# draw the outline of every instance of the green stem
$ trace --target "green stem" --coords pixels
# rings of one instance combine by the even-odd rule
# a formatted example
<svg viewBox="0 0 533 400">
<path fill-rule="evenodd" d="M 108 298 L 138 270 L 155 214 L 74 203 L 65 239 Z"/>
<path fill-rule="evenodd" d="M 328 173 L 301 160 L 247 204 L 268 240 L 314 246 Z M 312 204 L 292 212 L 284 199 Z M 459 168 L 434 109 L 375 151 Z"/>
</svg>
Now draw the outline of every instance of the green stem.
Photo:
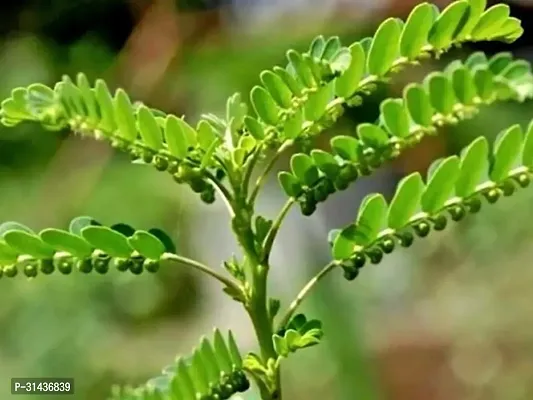
<svg viewBox="0 0 533 400">
<path fill-rule="evenodd" d="M 232 288 L 238 292 L 242 291 L 239 285 L 230 279 L 220 274 L 214 270 L 207 266 L 197 261 L 176 254 L 170 253 L 165 253 L 162 257 L 163 260 L 167 260 L 179 263 L 186 266 L 193 268 L 202 272 L 216 279 L 228 287 Z"/>
<path fill-rule="evenodd" d="M 295 312 L 299 306 L 314 287 L 316 284 L 332 270 L 339 265 L 337 261 L 334 260 L 329 263 L 315 276 L 304 286 L 295 299 L 290 305 L 286 313 L 280 322 L 276 331 L 282 328 L 287 325 Z"/>
<path fill-rule="evenodd" d="M 263 258 L 263 263 L 268 263 L 270 255 L 275 239 L 283 221 L 292 206 L 296 200 L 293 198 L 289 198 L 284 205 L 280 211 L 278 215 L 274 221 L 272 226 L 268 232 L 264 240 L 263 245 Z"/>
</svg>

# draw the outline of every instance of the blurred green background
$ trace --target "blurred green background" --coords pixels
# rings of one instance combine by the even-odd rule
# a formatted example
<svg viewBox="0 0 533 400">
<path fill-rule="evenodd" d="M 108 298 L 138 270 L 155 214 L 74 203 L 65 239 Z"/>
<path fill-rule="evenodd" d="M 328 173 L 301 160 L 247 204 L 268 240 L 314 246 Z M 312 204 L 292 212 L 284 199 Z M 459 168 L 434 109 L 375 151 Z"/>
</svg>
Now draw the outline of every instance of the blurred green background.
<svg viewBox="0 0 533 400">
<path fill-rule="evenodd" d="M 286 362 L 283 371 L 286 399 L 439 400 L 525 400 L 533 398 L 533 300 L 532 237 L 533 191 L 527 190 L 456 226 L 416 244 L 409 252 L 401 251 L 387 258 L 379 267 L 365 269 L 358 280 L 348 284 L 339 274 L 331 274 L 302 308 L 306 314 L 323 320 L 326 336 L 322 346 L 297 354 Z M 5 1 L 0 8 L 0 96 L 7 97 L 13 87 L 39 82 L 53 85 L 64 74 L 86 73 L 90 78 L 104 77 L 111 87 L 125 87 L 133 97 L 155 107 L 193 118 L 204 112 L 223 113 L 226 98 L 237 90 L 246 94 L 257 81 L 260 70 L 282 63 L 287 48 L 304 49 L 316 34 L 340 35 L 346 44 L 369 34 L 386 15 L 405 16 L 416 2 L 323 1 L 249 2 L 200 2 L 186 5 L 172 1 L 67 0 L 41 1 Z M 54 276 L 33 280 L 0 280 L 0 399 L 10 398 L 10 377 L 75 377 L 76 400 L 105 399 L 111 383 L 139 383 L 154 375 L 180 352 L 188 352 L 214 326 L 234 329 L 243 350 L 254 349 L 254 337 L 248 320 L 238 305 L 225 297 L 216 284 L 173 264 L 155 275 Z M 182 253 L 217 267 L 237 249 L 229 230 L 228 220 L 220 203 L 206 207 L 192 193 L 151 168 L 130 164 L 128 159 L 102 144 L 68 136 L 68 132 L 51 133 L 31 124 L 0 131 L 0 221 L 15 220 L 35 228 L 64 227 L 73 216 L 90 215 L 107 224 L 125 221 L 138 228 L 162 227 L 173 235 Z M 376 190 L 390 195 L 400 176 L 417 169 L 425 170 L 431 160 L 458 150 L 479 134 L 493 137 L 503 128 L 517 122 L 525 124 L 533 117 L 531 103 L 498 105 L 482 112 L 480 116 L 431 140 L 371 178 L 358 181 L 351 189 L 335 196 L 311 218 L 303 218 L 295 208 L 281 232 L 274 252 L 271 290 L 286 306 L 299 289 L 328 259 L 327 231 L 353 219 L 363 195 Z M 507 47 L 490 44 L 458 50 L 444 59 L 401 74 L 392 86 L 375 94 L 363 108 L 350 111 L 333 133 L 352 130 L 355 123 L 375 119 L 380 98 L 397 95 L 407 81 L 420 80 L 426 72 L 478 48 L 492 53 Z M 284 200 L 273 178 L 260 201 L 260 209 L 272 217 Z M 524 3 L 513 5 L 513 14 L 525 20 L 526 36 L 531 36 L 533 8 Z M 526 38 L 507 48 L 531 60 L 531 39 Z M 287 159 L 280 161 L 279 169 L 287 166 Z M 244 398 L 255 399 L 253 392 Z"/>
</svg>

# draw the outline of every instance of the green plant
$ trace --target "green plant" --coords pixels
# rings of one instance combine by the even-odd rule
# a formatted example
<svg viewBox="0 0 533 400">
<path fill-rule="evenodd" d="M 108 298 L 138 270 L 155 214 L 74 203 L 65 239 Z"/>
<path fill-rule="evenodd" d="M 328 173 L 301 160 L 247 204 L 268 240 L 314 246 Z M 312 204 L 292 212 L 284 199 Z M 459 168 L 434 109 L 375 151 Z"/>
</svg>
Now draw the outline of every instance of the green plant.
<svg viewBox="0 0 533 400">
<path fill-rule="evenodd" d="M 476 116 L 482 105 L 511 100 L 522 102 L 533 97 L 533 76 L 528 62 L 514 59 L 511 53 L 500 53 L 488 59 L 483 53 L 476 52 L 463 61 L 455 60 L 442 72 L 431 72 L 422 83 L 408 84 L 401 99 L 386 99 L 381 105 L 378 122 L 359 124 L 355 136 L 337 135 L 331 141 L 328 151 L 313 148 L 313 139 L 327 128 L 332 127 L 347 107 L 356 107 L 380 84 L 388 82 L 394 73 L 467 42 L 494 40 L 511 43 L 524 33 L 519 20 L 509 16 L 509 6 L 500 4 L 487 8 L 483 0 L 459 0 L 441 11 L 429 3 L 418 4 L 405 22 L 391 17 L 381 24 L 374 35 L 344 48 L 337 37 L 316 37 L 306 53 L 287 51 L 288 65 L 260 73 L 261 86 L 255 86 L 249 95 L 253 113 L 238 93 L 229 98 L 225 118 L 209 114 L 201 116 L 195 127 L 180 118 L 132 101 L 121 88 L 112 95 L 102 79 L 91 86 L 84 74 L 78 74 L 76 82 L 66 77 L 53 88 L 38 84 L 12 90 L 12 96 L 2 102 L 1 123 L 10 127 L 25 121 L 37 122 L 49 130 L 69 129 L 79 135 L 110 141 L 113 147 L 130 154 L 135 163 L 147 164 L 171 174 L 176 182 L 186 184 L 206 203 L 215 202 L 215 192 L 225 203 L 231 216 L 231 227 L 244 253 L 241 259 L 235 257 L 223 263 L 228 276 L 193 260 L 178 255 L 171 239 L 159 229 L 140 231 L 122 223 L 106 228 L 91 217 L 74 218 L 68 231 L 49 228 L 38 233 L 11 221 L 0 226 L 0 270 L 5 277 L 13 277 L 21 271 L 29 278 L 58 271 L 68 275 L 74 268 L 83 273 L 106 273 L 111 266 L 131 273 L 156 272 L 161 262 L 175 262 L 201 271 L 220 281 L 226 294 L 244 306 L 253 323 L 261 353 L 242 356 L 231 333 L 224 335 L 217 329 L 211 339 L 204 338 L 189 357 L 180 358 L 164 369 L 162 375 L 137 388 L 116 388 L 112 399 L 226 399 L 249 388 L 248 376 L 256 383 L 264 400 L 281 399 L 280 362 L 294 352 L 318 344 L 323 334 L 320 322 L 295 312 L 319 280 L 332 270 L 342 270 L 345 278 L 352 281 L 366 263 L 377 264 L 397 247 L 410 247 L 415 238 L 445 229 L 449 221 L 460 221 L 469 213 L 478 213 L 485 201 L 491 204 L 529 184 L 533 169 L 533 122 L 524 130 L 517 124 L 498 135 L 491 152 L 486 137 L 479 136 L 459 154 L 433 162 L 425 180 L 418 172 L 407 176 L 399 184 L 390 205 L 380 193 L 366 196 L 355 222 L 330 234 L 333 260 L 309 281 L 279 319 L 280 301 L 268 296 L 267 284 L 272 246 L 286 214 L 297 203 L 304 215 L 309 215 L 334 192 L 344 190 L 359 177 L 368 175 L 443 126 Z M 299 145 L 299 151 L 291 157 L 290 170 L 279 173 L 279 183 L 289 198 L 274 220 L 256 214 L 255 203 L 264 182 L 280 154 Z M 263 160 L 267 160 L 255 183 L 251 178 Z"/>
</svg>

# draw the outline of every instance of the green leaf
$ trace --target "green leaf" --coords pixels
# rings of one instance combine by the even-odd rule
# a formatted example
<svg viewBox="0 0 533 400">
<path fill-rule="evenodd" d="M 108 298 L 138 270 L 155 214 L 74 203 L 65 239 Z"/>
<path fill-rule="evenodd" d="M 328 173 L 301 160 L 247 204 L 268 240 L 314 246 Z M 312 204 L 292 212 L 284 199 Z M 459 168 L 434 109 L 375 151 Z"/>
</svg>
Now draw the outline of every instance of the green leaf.
<svg viewBox="0 0 533 400">
<path fill-rule="evenodd" d="M 389 18 L 381 24 L 376 32 L 369 51 L 367 63 L 368 73 L 376 76 L 381 77 L 387 73 L 391 67 L 399 51 L 399 45 L 401 32 L 401 28 L 398 22 L 395 18 Z"/>
<path fill-rule="evenodd" d="M 342 73 L 346 71 L 350 65 L 351 61 L 351 51 L 347 48 L 343 47 L 338 50 L 333 56 L 330 61 L 330 66 L 331 70 L 335 73 Z"/>
<path fill-rule="evenodd" d="M 385 198 L 380 194 L 370 194 L 364 198 L 360 207 L 356 224 L 356 231 L 353 240 L 355 244 L 362 246 L 366 246 L 375 240 L 383 227 L 387 211 L 387 204 Z"/>
<path fill-rule="evenodd" d="M 88 226 L 90 227 L 83 228 L 81 232 L 82 237 L 94 247 L 103 251 L 113 257 L 130 257 L 133 250 L 130 246 L 126 237 L 120 233 L 103 226 Z"/>
<path fill-rule="evenodd" d="M 244 123 L 244 119 L 248 112 L 247 106 L 242 102 L 242 98 L 240 93 L 235 93 L 229 97 L 226 103 L 226 120 L 228 121 L 235 120 L 237 125 L 240 126 Z"/>
<path fill-rule="evenodd" d="M 51 228 L 43 230 L 39 234 L 40 238 L 47 244 L 56 250 L 67 252 L 78 258 L 83 258 L 91 254 L 93 248 L 84 239 L 71 233 L 61 230 Z"/>
<path fill-rule="evenodd" d="M 456 40 L 460 40 L 464 39 L 468 37 L 479 20 L 486 7 L 486 0 L 468 0 L 469 7 L 468 20 L 459 31 L 456 35 Z"/>
<path fill-rule="evenodd" d="M 518 157 L 522 150 L 522 141 L 523 137 L 520 125 L 516 124 L 501 133 L 499 137 L 496 140 L 494 146 L 494 163 L 491 170 L 490 175 L 491 180 L 498 183 L 504 180 L 508 175 L 511 169 L 514 167 Z"/>
<path fill-rule="evenodd" d="M 410 130 L 410 125 L 409 116 L 402 100 L 398 99 L 387 99 L 380 104 L 380 109 L 384 124 L 389 133 L 393 136 L 397 136 L 403 138 L 409 136 Z"/>
<path fill-rule="evenodd" d="M 380 148 L 387 145 L 389 140 L 389 136 L 384 130 L 377 126 L 373 124 L 367 123 L 358 124 L 357 131 L 359 137 L 365 144 L 374 148 Z"/>
<path fill-rule="evenodd" d="M 20 253 L 5 243 L 4 241 L 0 240 L 0 265 L 8 265 L 16 263 L 18 256 Z"/>
<path fill-rule="evenodd" d="M 67 75 L 63 76 L 60 88 L 60 97 L 64 100 L 66 107 L 65 107 L 67 112 L 71 117 L 82 116 L 86 115 L 86 109 L 84 105 L 83 98 L 80 91 L 78 87 L 76 87 L 72 81 Z"/>
<path fill-rule="evenodd" d="M 273 342 L 274 348 L 277 354 L 281 357 L 286 357 L 288 356 L 290 352 L 287 344 L 285 338 L 280 336 L 280 335 L 275 334 L 272 338 L 273 338 Z"/>
<path fill-rule="evenodd" d="M 228 336 L 228 347 L 231 358 L 232 364 L 235 368 L 241 369 L 243 364 L 242 358 L 236 342 L 233 334 L 230 330 Z"/>
<path fill-rule="evenodd" d="M 292 107 L 292 99 L 293 95 L 290 89 L 281 78 L 281 77 L 271 71 L 263 71 L 260 75 L 260 79 L 264 86 L 278 105 L 284 108 L 288 109 Z"/>
<path fill-rule="evenodd" d="M 123 223 L 116 223 L 118 224 L 114 224 L 109 228 L 127 237 L 131 237 L 136 231 L 133 227 L 127 224 Z"/>
<path fill-rule="evenodd" d="M 1 224 L 0 225 L 0 238 L 2 238 L 5 233 L 9 231 L 16 230 L 25 232 L 30 234 L 34 234 L 33 230 L 32 230 L 28 227 L 22 224 L 17 222 L 9 221 L 10 222 L 5 222 Z"/>
<path fill-rule="evenodd" d="M 3 234 L 3 241 L 11 247 L 22 254 L 26 254 L 38 259 L 44 259 L 51 258 L 55 253 L 54 249 L 46 244 L 36 235 L 20 230 L 11 230 Z"/>
<path fill-rule="evenodd" d="M 293 173 L 298 179 L 302 183 L 310 188 L 319 178 L 319 172 L 313 161 L 312 157 L 302 153 L 298 153 L 292 156 L 290 164 L 291 164 L 291 169 Z"/>
<path fill-rule="evenodd" d="M 432 126 L 433 109 L 427 92 L 420 86 L 416 84 L 408 84 L 404 90 L 404 97 L 409 114 L 414 123 L 424 127 L 428 127 Z"/>
<path fill-rule="evenodd" d="M 531 65 L 528 61 L 524 60 L 516 60 L 508 65 L 503 71 L 501 71 L 500 75 L 509 80 L 516 80 L 522 78 L 522 77 L 531 75 Z"/>
<path fill-rule="evenodd" d="M 158 228 L 153 228 L 148 230 L 148 232 L 157 238 L 163 243 L 165 247 L 165 251 L 169 253 L 175 254 L 177 250 L 174 242 L 168 234 L 164 231 Z"/>
<path fill-rule="evenodd" d="M 522 151 L 522 164 L 527 167 L 533 167 L 533 120 L 528 126 L 526 135 Z"/>
<path fill-rule="evenodd" d="M 331 83 L 317 89 L 317 91 L 309 94 L 308 99 L 304 106 L 305 112 L 305 118 L 310 121 L 318 121 L 325 113 L 327 104 L 333 97 L 333 84 Z"/>
<path fill-rule="evenodd" d="M 165 126 L 164 130 L 165 138 L 169 151 L 172 155 L 181 159 L 185 159 L 188 153 L 189 144 L 180 124 L 180 119 L 173 115 L 167 115 L 165 122 Z"/>
<path fill-rule="evenodd" d="M 355 138 L 350 136 L 341 135 L 335 137 L 331 139 L 331 147 L 335 154 L 336 154 L 343 159 L 349 161 L 358 161 L 359 157 L 359 153 L 360 145 L 359 141 Z"/>
<path fill-rule="evenodd" d="M 408 223 L 411 216 L 415 214 L 419 206 L 424 187 L 424 183 L 420 174 L 418 173 L 414 173 L 401 180 L 397 187 L 397 189 L 389 207 L 388 214 L 388 227 L 395 230 L 401 229 L 403 227 Z"/>
<path fill-rule="evenodd" d="M 80 90 L 83 99 L 88 112 L 88 117 L 94 122 L 99 122 L 99 113 L 98 106 L 96 102 L 95 94 L 92 90 L 86 75 L 82 73 L 78 73 L 77 78 L 77 85 Z M 53 98 L 53 91 L 50 90 L 51 94 L 52 94 L 51 98 Z"/>
<path fill-rule="evenodd" d="M 186 364 L 184 359 L 177 359 L 177 373 L 176 377 L 180 376 L 179 377 L 181 382 L 181 390 L 184 395 L 186 400 L 192 400 L 196 398 L 195 388 L 191 377 L 189 373 L 189 369 Z"/>
<path fill-rule="evenodd" d="M 113 100 L 110 92 L 104 80 L 98 79 L 95 83 L 95 95 L 100 111 L 101 119 L 100 124 L 106 134 L 112 134 L 117 128 L 115 117 L 115 113 L 114 109 Z"/>
<path fill-rule="evenodd" d="M 301 82 L 289 73 L 286 69 L 277 66 L 273 68 L 274 72 L 281 77 L 281 78 L 290 89 L 295 96 L 300 96 L 304 87 Z"/>
<path fill-rule="evenodd" d="M 513 57 L 512 53 L 508 52 L 502 52 L 493 56 L 489 61 L 489 69 L 493 74 L 498 75 L 513 61 Z"/>
<path fill-rule="evenodd" d="M 475 69 L 474 76 L 474 80 L 476 87 L 478 96 L 484 101 L 488 101 L 492 99 L 494 95 L 494 82 L 492 74 L 487 67 Z"/>
<path fill-rule="evenodd" d="M 200 352 L 196 351 L 192 355 L 191 365 L 189 369 L 194 386 L 197 394 L 199 393 L 203 395 L 209 393 L 209 382 L 202 360 Z"/>
<path fill-rule="evenodd" d="M 461 156 L 460 172 L 455 187 L 455 191 L 456 195 L 463 198 L 469 196 L 474 193 L 477 186 L 488 171 L 488 162 L 489 148 L 488 143 L 485 137 L 478 137 L 464 150 Z"/>
<path fill-rule="evenodd" d="M 118 129 L 118 135 L 128 141 L 133 142 L 137 137 L 136 123 L 133 106 L 129 97 L 123 89 L 119 88 L 116 92 L 113 100 L 114 112 Z"/>
<path fill-rule="evenodd" d="M 232 370 L 232 365 L 231 358 L 230 354 L 220 330 L 216 329 L 214 331 L 214 339 L 213 344 L 216 357 L 217 360 L 222 369 L 223 372 L 230 373 Z"/>
<path fill-rule="evenodd" d="M 219 364 L 218 364 L 216 356 L 211 344 L 207 338 L 203 337 L 201 340 L 200 348 L 200 352 L 202 359 L 204 365 L 208 374 L 208 378 L 210 382 L 218 382 L 220 378 L 222 372 Z"/>
<path fill-rule="evenodd" d="M 434 23 L 429 33 L 428 40 L 431 45 L 436 49 L 446 49 L 451 45 L 455 34 L 461 29 L 462 29 L 468 17 L 469 7 L 467 1 L 462 0 L 460 1 L 453 2 L 446 7 Z"/>
<path fill-rule="evenodd" d="M 136 231 L 133 235 L 127 239 L 130 246 L 140 254 L 145 257 L 154 260 L 158 260 L 165 252 L 165 247 L 163 243 L 155 236 L 148 232 L 144 231 Z"/>
<path fill-rule="evenodd" d="M 348 98 L 356 92 L 359 84 L 364 74 L 365 68 L 365 59 L 366 57 L 362 46 L 358 41 L 350 46 L 351 61 L 349 66 L 342 74 L 342 75 L 335 80 L 335 94 L 339 97 Z"/>
<path fill-rule="evenodd" d="M 216 146 L 220 139 L 213 127 L 205 120 L 200 120 L 197 125 L 197 139 L 199 147 L 203 150 L 207 152 L 212 146 Z"/>
<path fill-rule="evenodd" d="M 296 51 L 291 49 L 287 53 L 287 57 L 289 61 L 289 65 L 293 70 L 295 74 L 301 81 L 306 87 L 315 87 L 315 80 L 313 76 L 312 72 L 309 67 L 304 61 L 301 55 Z"/>
<path fill-rule="evenodd" d="M 252 117 L 248 116 L 246 116 L 244 120 L 245 125 L 248 131 L 255 139 L 260 140 L 264 139 L 265 137 L 265 132 L 263 127 L 260 122 L 256 119 Z"/>
<path fill-rule="evenodd" d="M 491 37 L 491 40 L 497 39 L 501 40 L 506 43 L 511 43 L 520 37 L 524 32 L 521 22 L 518 18 L 510 17 L 504 23 L 498 30 L 497 34 Z"/>
<path fill-rule="evenodd" d="M 278 179 L 285 193 L 290 197 L 296 198 L 300 196 L 302 192 L 302 188 L 297 178 L 289 173 L 285 171 L 281 171 L 278 175 Z"/>
<path fill-rule="evenodd" d="M 453 108 L 457 101 L 456 100 L 451 81 L 441 73 L 436 72 L 428 75 L 427 82 L 431 103 L 435 110 L 444 115 L 448 115 L 453 112 Z"/>
<path fill-rule="evenodd" d="M 276 125 L 279 121 L 279 109 L 270 94 L 263 88 L 259 86 L 255 86 L 251 92 L 251 101 L 253 106 L 256 113 L 262 120 L 268 124 L 272 125 Z"/>
<path fill-rule="evenodd" d="M 333 58 L 341 48 L 341 42 L 339 37 L 338 36 L 334 36 L 329 38 L 326 42 L 324 47 L 322 56 L 319 58 L 329 61 L 331 61 Z"/>
<path fill-rule="evenodd" d="M 152 149 L 156 151 L 162 149 L 163 145 L 163 139 L 161 129 L 154 116 L 150 110 L 145 106 L 141 105 L 137 112 L 137 122 L 139 131 L 142 139 L 147 146 Z"/>
<path fill-rule="evenodd" d="M 510 9 L 508 5 L 504 4 L 496 4 L 485 11 L 481 16 L 479 20 L 473 29 L 471 35 L 474 40 L 485 40 L 493 36 L 506 21 L 510 15 Z"/>
<path fill-rule="evenodd" d="M 479 66 L 484 66 L 488 63 L 487 57 L 485 53 L 480 51 L 476 51 L 478 52 L 471 53 L 467 58 L 464 63 L 465 66 L 470 69 L 474 69 L 474 67 Z"/>
<path fill-rule="evenodd" d="M 414 8 L 410 13 L 402 32 L 400 40 L 400 54 L 410 60 L 415 60 L 420 54 L 424 45 L 427 43 L 427 39 L 432 26 L 433 26 L 435 15 L 432 6 L 427 3 L 421 3 Z"/>
<path fill-rule="evenodd" d="M 354 251 L 356 244 L 357 237 L 358 232 L 357 228 L 355 224 L 351 224 L 340 231 L 333 241 L 332 250 L 332 255 L 335 260 L 344 260 L 350 258 Z"/>
<path fill-rule="evenodd" d="M 324 50 L 326 43 L 325 39 L 323 35 L 317 35 L 319 36 L 315 37 L 311 43 L 309 50 L 309 54 L 313 57 L 319 59 L 321 59 L 324 52 Z"/>
<path fill-rule="evenodd" d="M 469 105 L 473 105 L 475 96 L 477 95 L 474 79 L 469 70 L 463 67 L 461 67 L 453 71 L 452 76 L 452 83 L 455 94 L 457 98 L 462 104 Z"/>
<path fill-rule="evenodd" d="M 97 226 L 101 225 L 100 223 L 93 218 L 89 216 L 80 216 L 73 219 L 72 220 L 69 225 L 69 230 L 72 234 L 77 236 L 81 236 L 81 232 L 85 227 L 92 226 Z"/>
<path fill-rule="evenodd" d="M 322 173 L 329 179 L 333 180 L 338 174 L 340 170 L 340 167 L 333 155 L 322 150 L 318 149 L 313 149 L 311 152 L 311 156 L 315 164 Z"/>
<path fill-rule="evenodd" d="M 303 110 L 299 108 L 293 111 L 295 112 L 290 116 L 288 117 L 284 123 L 284 129 L 283 134 L 286 139 L 294 139 L 298 137 L 302 131 L 302 126 L 304 122 L 304 115 Z"/>
<path fill-rule="evenodd" d="M 458 156 L 452 156 L 442 161 L 434 171 L 421 198 L 422 211 L 423 211 L 429 214 L 433 214 L 440 210 L 451 195 L 460 171 L 460 162 Z"/>
</svg>

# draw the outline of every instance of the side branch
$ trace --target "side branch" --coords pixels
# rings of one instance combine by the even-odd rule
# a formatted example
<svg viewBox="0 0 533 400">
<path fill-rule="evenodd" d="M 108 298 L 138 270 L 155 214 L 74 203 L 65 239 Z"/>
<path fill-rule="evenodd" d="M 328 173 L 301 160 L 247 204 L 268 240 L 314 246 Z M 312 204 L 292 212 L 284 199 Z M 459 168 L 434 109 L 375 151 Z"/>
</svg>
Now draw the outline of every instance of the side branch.
<svg viewBox="0 0 533 400">
<path fill-rule="evenodd" d="M 170 253 L 165 253 L 161 260 L 167 260 L 179 263 L 186 266 L 196 269 L 216 279 L 223 284 L 228 287 L 240 292 L 240 288 L 235 282 L 228 278 L 220 274 L 214 270 L 207 266 L 197 261 L 190 259 L 186 257 Z"/>
<path fill-rule="evenodd" d="M 297 309 L 306 297 L 320 280 L 336 267 L 339 266 L 339 261 L 334 260 L 329 263 L 316 275 L 304 286 L 295 299 L 290 305 L 286 313 L 280 322 L 276 330 L 277 331 L 281 329 L 288 324 L 288 323 Z"/>
<path fill-rule="evenodd" d="M 296 200 L 293 198 L 289 198 L 284 205 L 280 211 L 278 215 L 274 221 L 272 226 L 268 232 L 264 240 L 263 245 L 263 252 L 262 256 L 264 264 L 268 265 L 268 261 L 275 239 L 283 221 L 292 206 Z"/>
</svg>

